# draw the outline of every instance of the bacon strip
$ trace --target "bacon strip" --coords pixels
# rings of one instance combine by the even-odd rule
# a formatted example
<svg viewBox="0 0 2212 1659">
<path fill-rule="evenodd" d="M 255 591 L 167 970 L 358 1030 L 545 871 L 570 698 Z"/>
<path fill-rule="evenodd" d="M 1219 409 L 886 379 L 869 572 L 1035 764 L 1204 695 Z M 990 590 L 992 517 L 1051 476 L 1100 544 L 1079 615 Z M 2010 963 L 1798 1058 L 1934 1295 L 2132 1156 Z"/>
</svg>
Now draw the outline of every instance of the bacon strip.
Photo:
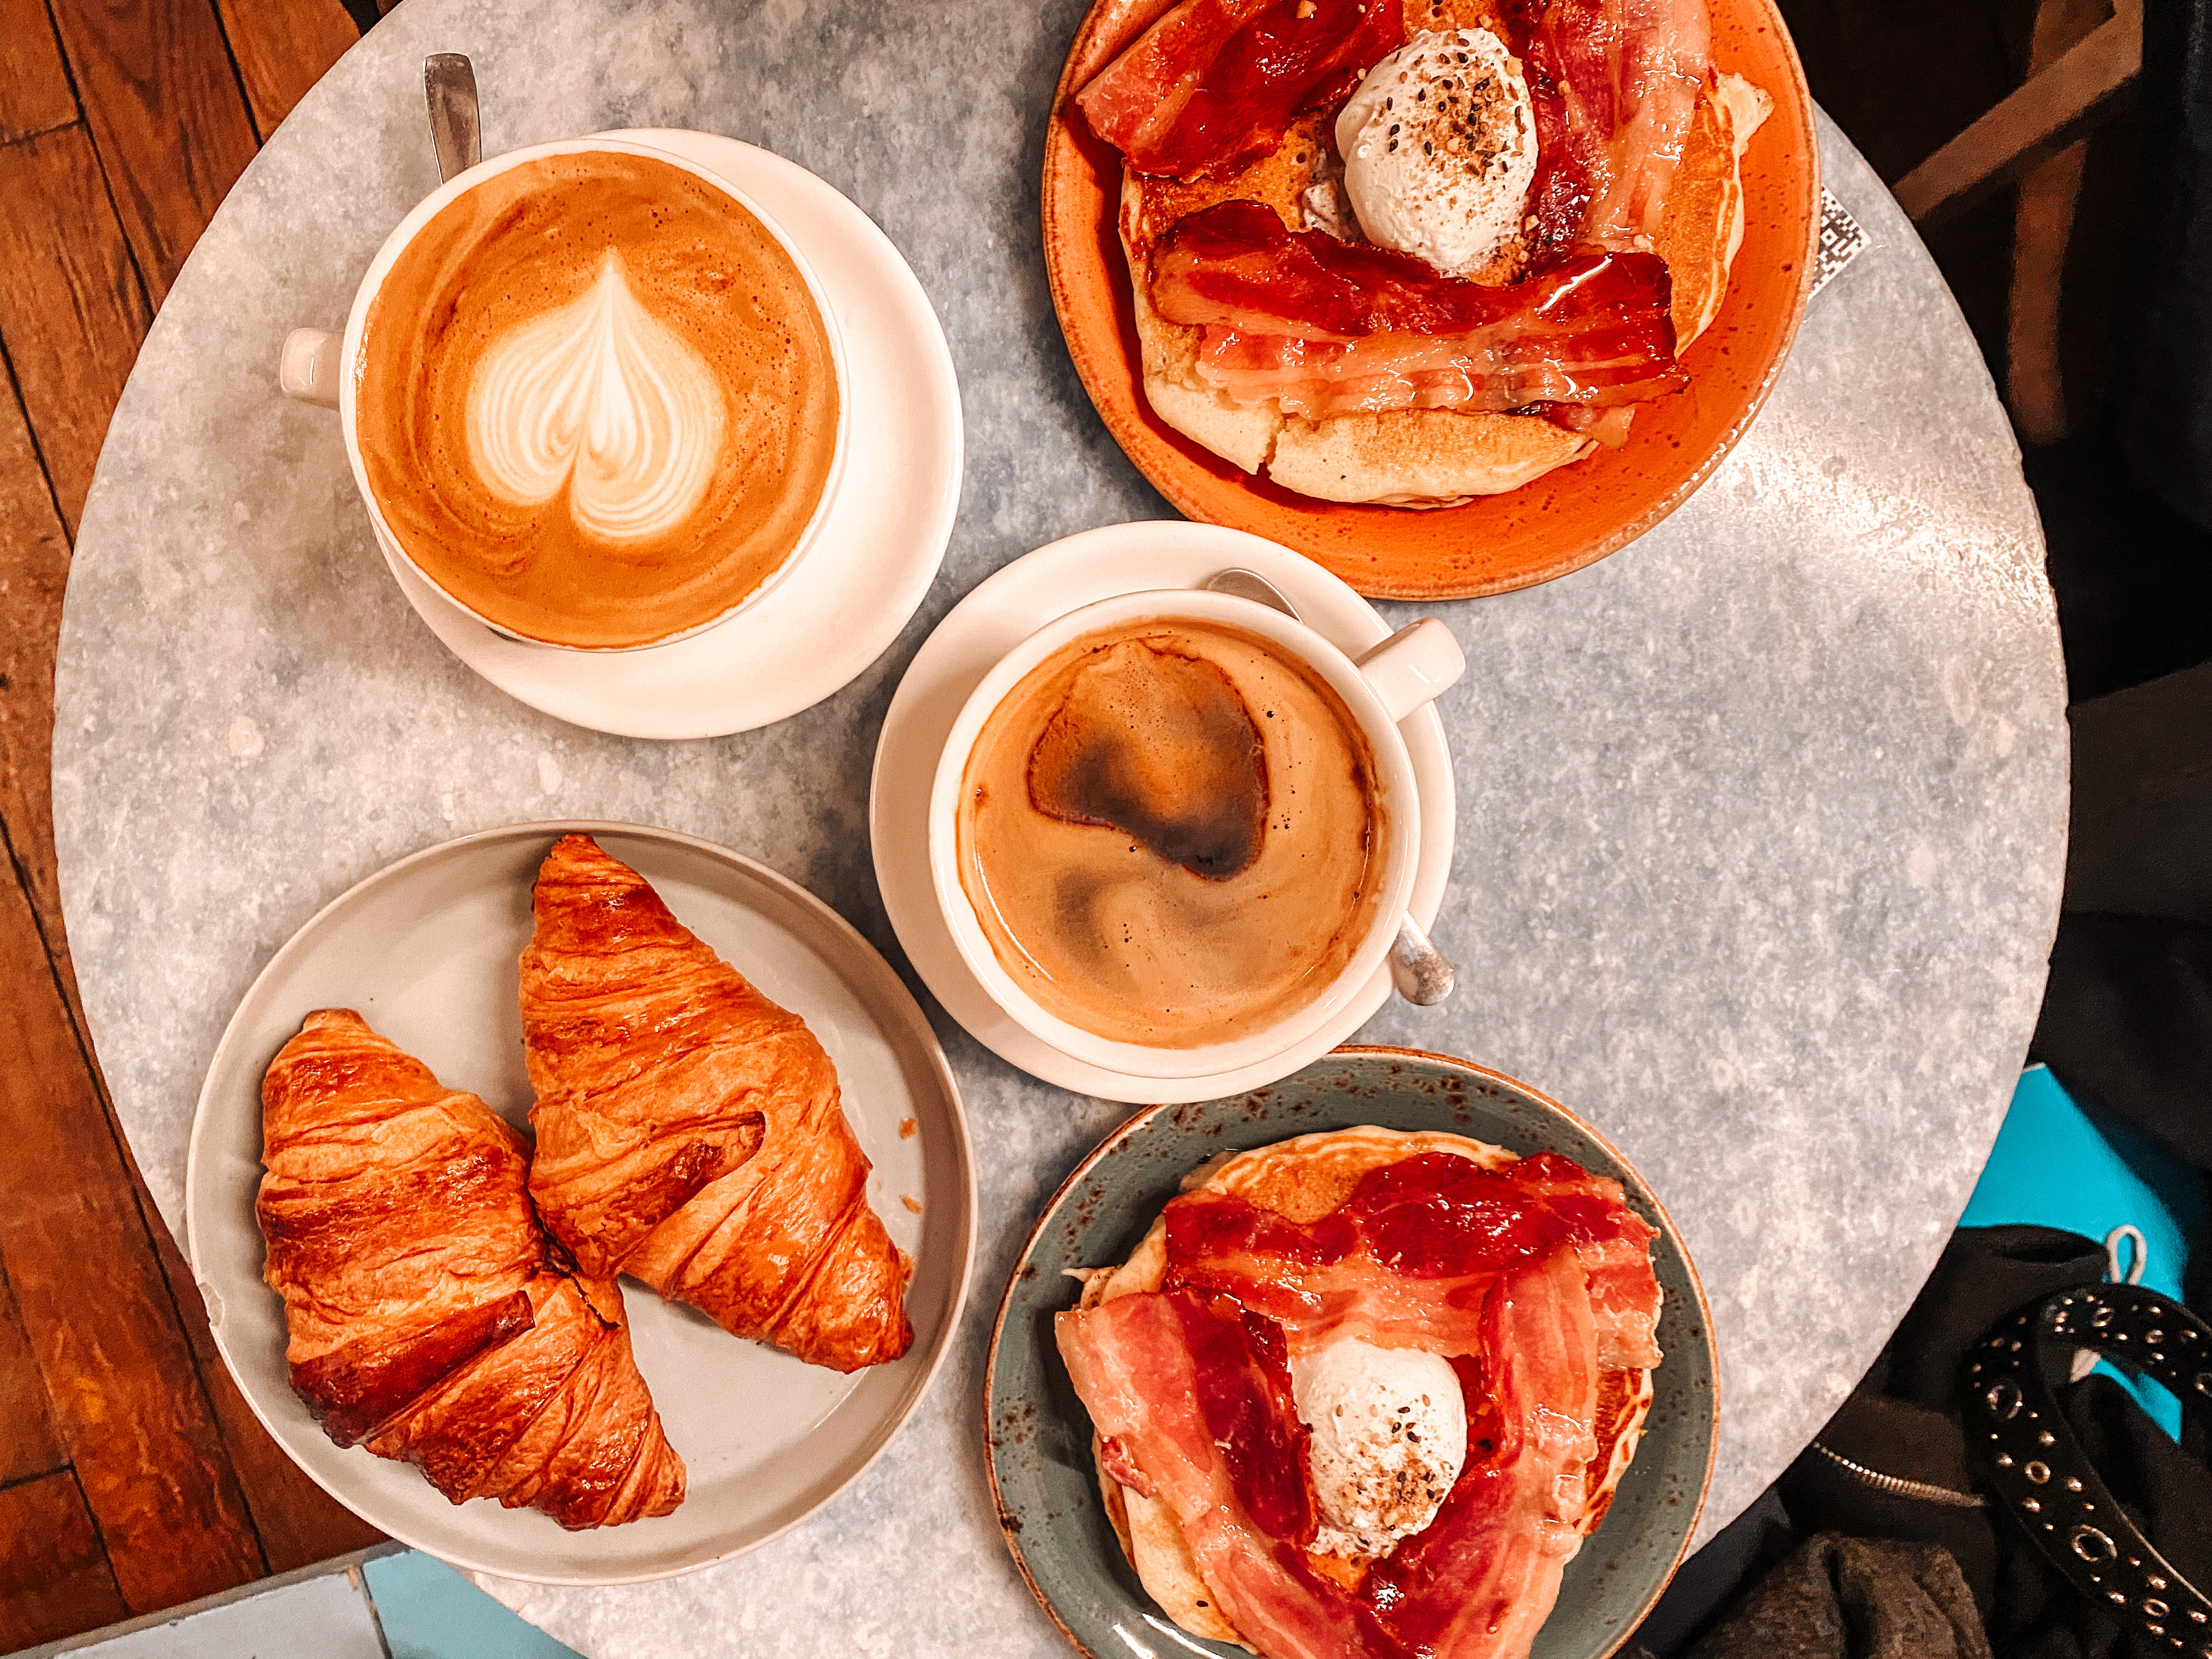
<svg viewBox="0 0 2212 1659">
<path fill-rule="evenodd" d="M 1597 256 L 1577 262 L 1572 270 L 1541 283 L 1493 286 L 1443 275 L 1415 256 L 1366 243 L 1346 243 L 1319 231 L 1291 232 L 1273 210 L 1256 201 L 1228 199 L 1176 222 L 1157 244 L 1152 264 L 1152 295 L 1161 316 L 1176 324 L 1222 325 L 1250 333 L 1295 333 L 1310 339 L 1347 342 L 1389 331 L 1458 332 L 1492 326 L 1547 301 L 1550 321 L 1578 320 L 1606 303 L 1627 296 L 1610 291 L 1623 274 L 1644 269 L 1644 262 Z M 1592 295 L 1585 291 L 1600 272 L 1612 273 Z"/>
<path fill-rule="evenodd" d="M 1206 1297 L 1141 1292 L 1055 1316 L 1055 1337 L 1074 1384 L 1100 1435 L 1119 1443 L 1121 1456 L 1133 1460 L 1181 1525 L 1206 1583 L 1232 1623 L 1275 1659 L 1338 1659 L 1394 1652 L 1366 1609 L 1309 1568 L 1297 1543 L 1272 1534 L 1247 1508 L 1205 1401 L 1231 1390 L 1252 1358 L 1249 1351 L 1232 1356 L 1243 1321 L 1218 1319 Z M 1254 1413 L 1289 1413 L 1287 1386 L 1277 1395 L 1247 1397 Z"/>
<path fill-rule="evenodd" d="M 1246 1387 L 1261 1352 L 1244 1338 L 1265 1324 L 1188 1291 L 1130 1295 L 1055 1319 L 1057 1342 L 1078 1393 L 1120 1465 L 1131 1464 L 1176 1516 L 1206 1584 L 1241 1635 L 1273 1659 L 1502 1659 L 1523 1653 L 1555 1601 L 1562 1568 L 1577 1551 L 1586 1486 L 1580 1474 L 1596 1453 L 1597 1339 L 1583 1275 L 1573 1249 L 1555 1249 L 1494 1278 L 1478 1310 L 1481 1360 L 1457 1360 L 1468 1413 L 1470 1457 L 1435 1521 L 1372 1571 L 1356 1596 L 1310 1571 L 1292 1538 L 1256 1517 L 1234 1472 L 1242 1452 L 1296 1422 L 1285 1390 Z M 1235 1418 L 1222 1419 L 1213 1401 L 1240 1401 Z"/>
<path fill-rule="evenodd" d="M 1097 135 L 1121 151 L 1128 165 L 1139 173 L 1186 178 L 1223 176 L 1240 170 L 1275 149 L 1292 118 L 1304 109 L 1342 102 L 1366 70 L 1400 45 L 1401 25 L 1398 0 L 1182 0 L 1088 83 L 1075 100 Z"/>
<path fill-rule="evenodd" d="M 1620 1237 L 1603 1243 L 1577 1246 L 1577 1255 L 1586 1275 L 1599 1342 L 1598 1360 L 1602 1369 L 1649 1370 L 1660 1363 L 1662 1354 L 1655 1336 L 1663 1298 L 1650 1266 L 1647 1244 Z"/>
<path fill-rule="evenodd" d="M 1510 344 L 1471 336 L 1380 335 L 1351 346 L 1283 337 L 1254 337 L 1208 329 L 1194 363 L 1199 380 L 1237 403 L 1249 404 L 1274 399 L 1285 413 L 1316 420 L 1340 413 L 1416 409 L 1447 409 L 1474 412 L 1525 411 L 1543 414 L 1582 406 L 1624 406 L 1678 389 L 1684 378 L 1670 367 L 1663 374 L 1650 372 L 1648 357 L 1632 341 L 1591 343 L 1589 362 L 1571 367 L 1541 357 L 1519 363 L 1510 361 Z M 1573 421 L 1555 419 L 1554 423 L 1578 431 Z"/>
<path fill-rule="evenodd" d="M 1299 1224 L 1234 1195 L 1202 1190 L 1176 1198 L 1166 1207 L 1167 1288 L 1232 1297 L 1245 1308 L 1280 1322 L 1292 1352 L 1307 1352 L 1337 1334 L 1352 1334 L 1380 1346 L 1420 1346 L 1449 1357 L 1481 1352 L 1484 1300 L 1500 1277 L 1527 1261 L 1564 1253 L 1593 1281 L 1590 1300 L 1600 1358 L 1607 1368 L 1650 1369 L 1661 1358 L 1653 1337 L 1662 1298 L 1647 1256 L 1653 1230 L 1625 1206 L 1619 1184 L 1594 1176 L 1561 1156 L 1542 1152 L 1494 1172 L 1453 1154 L 1432 1152 L 1370 1171 L 1340 1208 L 1310 1224 Z"/>
<path fill-rule="evenodd" d="M 1492 1449 L 1470 1459 L 1436 1520 L 1375 1567 L 1362 1591 L 1404 1650 L 1444 1659 L 1479 1659 L 1524 1655 L 1555 1602 L 1565 1565 L 1577 1553 L 1586 1488 L 1580 1474 L 1595 1455 L 1598 1364 L 1595 1334 L 1581 1273 L 1571 1252 L 1520 1266 L 1494 1285 L 1483 1310 L 1485 1358 L 1477 1382 L 1462 1376 L 1468 1399 L 1489 1405 L 1479 1437 L 1470 1413 L 1470 1451 L 1488 1438 Z"/>
<path fill-rule="evenodd" d="M 1578 249 L 1649 250 L 1658 234 L 1668 192 L 1711 64 L 1710 21 L 1705 0 L 1501 0 L 1500 15 L 1523 67 L 1536 117 L 1539 167 L 1527 210 L 1537 220 L 1532 261 L 1539 270 Z"/>
<path fill-rule="evenodd" d="M 1643 252 L 1578 255 L 1528 283 L 1492 287 L 1441 275 L 1414 257 L 1370 246 L 1344 244 L 1321 232 L 1291 233 L 1273 211 L 1258 203 L 1229 200 L 1178 222 L 1161 240 L 1152 261 L 1152 300 L 1163 318 L 1202 329 L 1195 368 L 1201 379 L 1241 404 L 1278 398 L 1285 412 L 1314 417 L 1354 410 L 1454 408 L 1503 411 L 1540 402 L 1595 406 L 1625 404 L 1678 389 L 1687 380 L 1674 361 L 1670 283 L 1663 260 Z"/>
</svg>

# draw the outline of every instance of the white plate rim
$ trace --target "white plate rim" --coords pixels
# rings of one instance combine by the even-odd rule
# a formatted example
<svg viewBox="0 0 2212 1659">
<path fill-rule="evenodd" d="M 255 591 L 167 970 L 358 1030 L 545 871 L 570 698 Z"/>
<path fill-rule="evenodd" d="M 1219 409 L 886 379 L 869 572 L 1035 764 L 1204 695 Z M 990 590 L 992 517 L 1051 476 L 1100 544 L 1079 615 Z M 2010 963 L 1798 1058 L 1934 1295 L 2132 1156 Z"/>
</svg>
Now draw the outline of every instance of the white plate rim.
<svg viewBox="0 0 2212 1659">
<path fill-rule="evenodd" d="M 846 344 L 853 419 L 838 495 L 817 528 L 810 550 L 757 603 L 717 625 L 664 645 L 618 653 L 571 652 L 507 640 L 460 608 L 376 538 L 378 550 L 411 606 L 446 647 L 488 684 L 557 720 L 620 736 L 671 741 L 726 735 L 779 722 L 834 695 L 866 671 L 896 640 L 932 587 L 951 540 L 964 477 L 964 426 L 956 368 L 937 313 L 903 254 L 868 215 L 826 180 L 770 150 L 718 134 L 672 128 L 619 129 L 584 136 L 628 141 L 672 152 L 757 195 L 820 276 Z M 732 674 L 731 665 L 756 663 L 763 642 L 789 636 L 791 619 L 818 615 L 863 572 L 870 602 L 834 629 L 804 629 L 810 648 L 792 653 L 787 672 Z M 879 314 L 913 352 L 902 375 L 887 374 L 878 354 L 854 339 L 861 311 Z M 906 457 L 905 474 L 879 490 L 860 477 L 867 462 Z M 941 465 L 928 466 L 927 447 L 942 445 Z M 884 545 L 908 550 L 904 559 L 882 557 Z M 825 223 L 839 232 L 834 245 L 820 240 Z M 931 435 L 919 446 L 902 435 L 918 429 Z M 916 397 L 892 396 L 910 380 Z"/>
<path fill-rule="evenodd" d="M 1141 1079 L 1099 1067 L 1064 1054 L 1029 1032 L 1000 1009 L 962 959 L 937 904 L 925 850 L 918 878 L 893 849 L 914 823 L 922 823 L 945 732 L 907 729 L 923 718 L 917 708 L 947 677 L 946 665 L 969 629 L 989 626 L 984 615 L 1001 597 L 1066 568 L 1073 577 L 1049 598 L 1031 605 L 1031 629 L 1097 598 L 1146 588 L 1192 585 L 1232 565 L 1253 568 L 1285 591 L 1310 625 L 1352 656 L 1389 636 L 1390 625 L 1347 584 L 1300 554 L 1246 532 L 1180 520 L 1157 520 L 1098 526 L 1054 540 L 1012 561 L 969 591 L 938 624 L 909 665 L 884 715 L 872 768 L 869 810 L 872 859 L 889 920 L 916 972 L 953 1020 L 1001 1059 L 1045 1082 L 1099 1098 L 1139 1105 L 1189 1103 L 1242 1093 L 1291 1075 L 1353 1036 L 1395 993 L 1386 963 L 1330 1022 L 1298 1045 L 1237 1071 L 1189 1079 Z M 1449 743 L 1433 701 L 1400 723 L 1417 782 L 1422 841 L 1409 912 L 1424 928 L 1433 923 L 1448 889 L 1456 830 L 1456 792 Z M 1126 568 L 1133 556 L 1153 560 L 1145 571 L 1100 589 L 1077 573 Z"/>
<path fill-rule="evenodd" d="M 207 1067 L 194 1111 L 185 1182 L 185 1249 L 196 1288 L 205 1299 L 212 1288 L 200 1277 L 196 1245 L 203 1206 L 213 1200 L 202 1189 L 203 1143 L 217 1077 L 233 1060 L 242 1020 L 269 984 L 276 983 L 315 936 L 374 891 L 428 866 L 497 842 L 574 834 L 623 836 L 662 842 L 732 866 L 783 894 L 822 923 L 866 973 L 879 976 L 912 1041 L 943 1093 L 959 1170 L 959 1255 L 953 1290 L 933 1352 L 896 1413 L 880 1426 L 867 1454 L 816 1502 L 762 1535 L 732 1549 L 670 1566 L 608 1575 L 532 1574 L 507 1563 L 474 1560 L 424 1545 L 382 1517 L 363 1514 L 355 1501 L 290 1451 L 283 1429 L 265 1413 L 252 1383 L 231 1352 L 219 1301 L 210 1329 L 222 1363 L 258 1422 L 297 1468 L 337 1503 L 393 1537 L 463 1569 L 519 1582 L 595 1587 L 650 1582 L 685 1575 L 750 1553 L 809 1520 L 875 1465 L 927 1396 L 957 1343 L 972 1286 L 979 1202 L 970 1131 L 958 1081 L 921 1006 L 879 951 L 840 914 L 799 884 L 763 864 L 702 837 L 623 820 L 523 821 L 486 829 L 421 848 L 362 878 L 319 908 L 272 955 L 235 1007 Z"/>
</svg>

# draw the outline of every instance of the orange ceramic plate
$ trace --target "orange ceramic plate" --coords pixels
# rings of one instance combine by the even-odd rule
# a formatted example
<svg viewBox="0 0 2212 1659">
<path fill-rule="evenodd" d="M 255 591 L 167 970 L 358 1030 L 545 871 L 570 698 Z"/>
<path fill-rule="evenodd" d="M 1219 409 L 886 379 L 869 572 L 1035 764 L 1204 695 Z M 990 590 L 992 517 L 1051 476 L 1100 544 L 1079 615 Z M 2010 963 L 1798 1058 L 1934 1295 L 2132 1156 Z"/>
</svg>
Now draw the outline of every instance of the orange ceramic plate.
<svg viewBox="0 0 2212 1659">
<path fill-rule="evenodd" d="M 1115 227 L 1121 173 L 1119 155 L 1090 132 L 1072 97 L 1166 7 L 1160 0 L 1097 0 L 1074 40 L 1055 97 L 1043 166 L 1042 219 L 1048 281 L 1072 358 L 1108 428 L 1146 477 L 1187 517 L 1254 532 L 1310 556 L 1365 596 L 1424 599 L 1467 598 L 1534 585 L 1583 568 L 1642 535 L 1686 500 L 1741 438 L 1772 386 L 1794 338 L 1808 295 L 1819 219 L 1818 158 L 1810 100 L 1796 53 L 1771 0 L 1711 0 L 1714 62 L 1766 90 L 1776 106 L 1741 158 L 1746 228 L 1720 315 L 1682 357 L 1692 380 L 1686 391 L 1640 408 L 1628 443 L 1557 470 L 1521 489 L 1447 509 L 1420 511 L 1319 501 L 1246 474 L 1160 422 L 1143 393 L 1127 270 Z"/>
</svg>

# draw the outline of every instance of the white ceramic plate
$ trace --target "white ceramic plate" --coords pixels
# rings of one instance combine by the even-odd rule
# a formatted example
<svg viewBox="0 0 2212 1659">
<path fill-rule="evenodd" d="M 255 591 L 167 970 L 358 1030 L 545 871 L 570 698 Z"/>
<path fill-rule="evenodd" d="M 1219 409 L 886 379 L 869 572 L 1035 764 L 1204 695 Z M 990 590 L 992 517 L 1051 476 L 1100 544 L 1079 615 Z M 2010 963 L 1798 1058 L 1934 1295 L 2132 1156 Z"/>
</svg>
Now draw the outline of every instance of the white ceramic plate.
<svg viewBox="0 0 2212 1659">
<path fill-rule="evenodd" d="M 1387 966 L 1306 1042 L 1254 1066 L 1188 1079 L 1141 1079 L 1103 1069 L 1061 1053 L 1013 1021 L 988 994 L 962 958 L 935 898 L 926 830 L 937 762 L 963 702 L 1001 656 L 1036 629 L 1077 608 L 1117 594 L 1154 588 L 1198 587 L 1224 568 L 1249 568 L 1275 585 L 1308 624 L 1354 658 L 1389 635 L 1391 629 L 1352 588 L 1308 559 L 1248 532 L 1172 520 L 1126 524 L 1084 532 L 1030 552 L 977 586 L 938 626 L 909 666 L 885 717 L 874 763 L 869 812 L 874 865 L 890 919 L 918 973 L 954 1018 L 993 1052 L 1041 1079 L 1097 1097 L 1147 1105 L 1203 1101 L 1257 1089 L 1297 1071 L 1354 1034 L 1394 993 Z M 1399 724 L 1415 770 L 1423 837 L 1409 910 L 1425 928 L 1435 919 L 1448 884 L 1455 836 L 1455 791 L 1443 722 L 1431 703 Z"/>
<path fill-rule="evenodd" d="M 390 866 L 325 907 L 270 960 L 234 1016 L 210 1066 L 194 1124 L 185 1194 L 189 1249 L 222 1357 L 260 1420 L 302 1468 L 336 1498 L 391 1535 L 467 1569 L 544 1583 L 613 1583 L 669 1576 L 702 1567 L 760 1544 L 810 1514 L 872 1462 L 923 1395 L 955 1328 L 971 1264 L 975 1193 L 957 1086 L 925 1018 L 900 980 L 861 936 L 820 901 L 774 872 L 708 842 L 665 831 L 612 823 L 513 825 L 442 844 Z M 773 1000 L 804 1016 L 837 1065 L 847 1115 L 874 1166 L 868 1198 L 916 1267 L 907 1300 L 915 1346 L 903 1359 L 848 1377 L 726 1334 L 702 1316 L 623 1280 L 635 1352 L 672 1443 L 689 1466 L 689 1498 L 672 1516 L 575 1534 L 532 1510 L 504 1510 L 489 1498 L 453 1506 L 411 1467 L 336 1447 L 316 1425 L 288 1383 L 283 1303 L 260 1278 L 265 1253 L 252 1208 L 262 1171 L 259 1083 L 269 1061 L 312 1009 L 350 1006 L 452 1086 L 471 1090 L 520 1126 L 530 1105 L 518 1004 L 517 959 L 532 931 L 531 885 L 546 850 L 566 832 L 584 831 L 650 879 L 677 916 Z"/>
<path fill-rule="evenodd" d="M 715 134 L 657 128 L 605 133 L 672 153 L 722 176 L 759 203 L 804 252 L 826 295 L 844 343 L 851 426 L 841 482 L 811 550 L 766 597 L 728 622 L 673 643 L 625 653 L 572 652 L 511 640 L 486 628 L 399 559 L 386 559 L 409 601 L 444 644 L 483 678 L 524 702 L 575 725 L 626 736 L 678 740 L 750 730 L 791 716 L 842 689 L 890 645 L 921 603 L 941 562 L 957 511 L 963 467 L 963 420 L 952 359 L 929 299 L 896 246 L 863 211 L 823 179 L 769 151 Z"/>
</svg>

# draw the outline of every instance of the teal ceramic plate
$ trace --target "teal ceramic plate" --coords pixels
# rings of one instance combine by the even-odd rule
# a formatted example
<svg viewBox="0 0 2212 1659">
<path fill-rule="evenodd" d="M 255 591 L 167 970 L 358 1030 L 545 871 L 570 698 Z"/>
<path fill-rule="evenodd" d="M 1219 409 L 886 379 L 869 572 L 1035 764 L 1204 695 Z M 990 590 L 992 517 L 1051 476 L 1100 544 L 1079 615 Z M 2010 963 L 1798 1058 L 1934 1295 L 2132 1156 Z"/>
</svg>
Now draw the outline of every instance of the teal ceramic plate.
<svg viewBox="0 0 2212 1659">
<path fill-rule="evenodd" d="M 1125 1260 L 1189 1170 L 1218 1153 L 1363 1124 L 1462 1133 L 1523 1155 L 1551 1149 L 1623 1184 L 1632 1206 L 1658 1230 L 1652 1256 L 1665 1301 L 1658 1335 L 1666 1359 L 1652 1374 L 1655 1397 L 1642 1442 L 1604 1522 L 1567 1568 L 1556 1609 L 1536 1638 L 1532 1659 L 1603 1659 L 1627 1639 L 1681 1561 L 1711 1480 L 1717 1417 L 1717 1363 L 1704 1295 L 1677 1231 L 1644 1181 L 1596 1132 L 1563 1108 L 1503 1074 L 1463 1061 L 1405 1049 L 1343 1048 L 1269 1089 L 1231 1099 L 1147 1109 L 1130 1120 L 1084 1160 L 1055 1194 L 1030 1238 L 1002 1303 L 988 1364 L 985 1411 L 988 1465 L 1006 1540 L 1030 1587 L 1072 1643 L 1095 1659 L 1158 1659 L 1180 1652 L 1245 1659 L 1243 1650 L 1194 1638 L 1169 1621 L 1139 1586 L 1102 1509 L 1090 1451 L 1091 1426 L 1051 1340 L 1051 1316 L 1073 1305 L 1080 1286 L 1062 1270 Z"/>
</svg>

